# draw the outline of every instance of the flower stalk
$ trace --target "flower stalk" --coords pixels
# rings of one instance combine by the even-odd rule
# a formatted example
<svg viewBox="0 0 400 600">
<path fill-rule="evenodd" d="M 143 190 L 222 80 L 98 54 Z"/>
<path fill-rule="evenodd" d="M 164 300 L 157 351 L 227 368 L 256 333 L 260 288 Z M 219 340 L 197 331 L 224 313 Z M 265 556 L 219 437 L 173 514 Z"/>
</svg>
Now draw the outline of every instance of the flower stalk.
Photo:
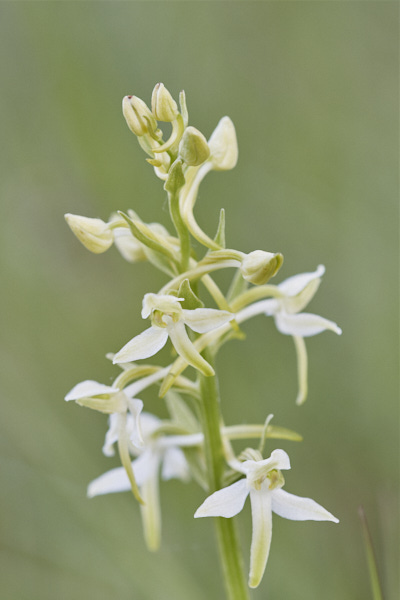
<svg viewBox="0 0 400 600">
<path fill-rule="evenodd" d="M 209 489 L 211 493 L 222 488 L 222 479 L 225 461 L 220 425 L 222 421 L 220 411 L 220 401 L 217 377 L 208 377 L 200 376 L 201 404 L 200 402 L 204 439 L 204 443 Z M 236 525 L 233 519 L 224 519 L 217 516 L 214 520 L 226 592 L 228 600 L 245 600 L 249 598 L 244 571 L 243 561 L 240 550 Z M 213 363 L 210 350 L 204 350 L 203 353 L 207 361 Z"/>
</svg>

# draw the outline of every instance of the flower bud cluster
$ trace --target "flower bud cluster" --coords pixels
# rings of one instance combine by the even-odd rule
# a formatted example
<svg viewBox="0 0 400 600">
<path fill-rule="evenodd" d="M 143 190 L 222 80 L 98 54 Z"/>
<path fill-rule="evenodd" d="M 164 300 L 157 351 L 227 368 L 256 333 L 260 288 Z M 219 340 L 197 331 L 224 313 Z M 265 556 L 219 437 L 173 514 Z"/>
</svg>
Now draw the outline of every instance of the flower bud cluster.
<svg viewBox="0 0 400 600">
<path fill-rule="evenodd" d="M 209 160 L 211 170 L 231 170 L 236 164 L 238 155 L 235 130 L 231 121 L 227 116 L 222 119 L 208 141 L 204 135 L 196 128 L 187 124 L 187 112 L 184 92 L 180 96 L 180 109 L 170 93 L 162 83 L 158 83 L 154 88 L 151 99 L 151 110 L 143 100 L 133 95 L 125 96 L 122 104 L 124 117 L 130 130 L 136 135 L 141 146 L 150 157 L 148 161 L 155 169 L 156 175 L 162 179 L 167 179 L 170 167 L 178 157 L 183 161 L 185 170 L 190 167 L 199 167 Z M 162 132 L 157 122 L 172 123 L 172 133 L 168 140 L 164 141 Z"/>
</svg>

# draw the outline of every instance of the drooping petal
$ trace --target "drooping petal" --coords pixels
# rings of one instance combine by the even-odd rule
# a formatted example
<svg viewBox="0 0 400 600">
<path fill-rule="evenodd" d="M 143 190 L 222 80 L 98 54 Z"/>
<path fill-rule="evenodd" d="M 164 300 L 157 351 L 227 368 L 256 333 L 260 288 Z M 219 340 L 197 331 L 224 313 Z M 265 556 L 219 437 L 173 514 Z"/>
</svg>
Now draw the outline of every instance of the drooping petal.
<svg viewBox="0 0 400 600">
<path fill-rule="evenodd" d="M 190 470 L 184 454 L 180 448 L 172 447 L 165 450 L 161 476 L 163 480 L 168 480 L 174 478 L 186 481 L 190 480 Z"/>
<path fill-rule="evenodd" d="M 300 337 L 309 337 L 320 333 L 326 330 L 331 330 L 340 335 L 342 332 L 336 323 L 317 315 L 307 313 L 293 314 L 289 314 L 283 311 L 276 314 L 275 317 L 276 326 L 279 331 L 284 334 Z"/>
<path fill-rule="evenodd" d="M 339 520 L 320 505 L 313 500 L 309 498 L 300 497 L 289 493 L 281 489 L 276 489 L 271 492 L 272 498 L 272 510 L 281 517 L 292 520 L 332 521 L 338 524 Z"/>
<path fill-rule="evenodd" d="M 160 545 L 161 537 L 161 512 L 159 492 L 159 487 L 158 474 L 157 472 L 151 477 L 147 478 L 145 482 L 141 486 L 141 492 L 144 502 L 140 507 L 145 541 L 147 546 L 150 551 L 157 551 Z"/>
<path fill-rule="evenodd" d="M 208 362 L 202 357 L 193 344 L 187 334 L 183 321 L 178 321 L 177 323 L 173 323 L 171 318 L 167 316 L 163 317 L 170 322 L 167 327 L 171 341 L 177 352 L 186 362 L 198 370 L 206 376 L 211 376 L 215 374 L 214 370 Z"/>
<path fill-rule="evenodd" d="M 121 462 L 128 476 L 131 486 L 132 493 L 139 503 L 143 503 L 143 499 L 141 498 L 136 479 L 133 470 L 129 450 L 130 450 L 129 445 L 128 422 L 128 416 L 133 419 L 132 415 L 127 415 L 127 413 L 118 414 L 119 420 L 118 445 L 118 450 Z"/>
<path fill-rule="evenodd" d="M 95 496 L 104 494 L 128 491 L 132 488 L 124 467 L 119 467 L 108 471 L 90 483 L 87 490 L 87 495 L 90 499 Z"/>
<path fill-rule="evenodd" d="M 233 484 L 216 492 L 209 496 L 197 510 L 194 516 L 195 518 L 206 517 L 221 517 L 230 518 L 238 514 L 242 509 L 246 499 L 250 491 L 248 487 L 245 479 L 241 479 Z"/>
<path fill-rule="evenodd" d="M 285 280 L 278 285 L 279 290 L 285 295 L 290 296 L 296 296 L 308 286 L 310 282 L 314 280 L 322 277 L 325 272 L 325 268 L 323 265 L 319 265 L 315 272 L 302 273 L 291 277 Z"/>
<path fill-rule="evenodd" d="M 228 311 L 215 309 L 197 308 L 198 309 L 189 310 L 183 309 L 183 320 L 192 330 L 198 333 L 205 333 L 221 326 L 232 320 L 234 318 L 234 314 Z"/>
<path fill-rule="evenodd" d="M 306 399 L 308 390 L 308 359 L 306 347 L 303 337 L 293 336 L 293 340 L 294 340 L 297 358 L 298 387 L 298 394 L 295 402 L 299 405 L 303 404 Z"/>
<path fill-rule="evenodd" d="M 118 393 L 119 389 L 109 386 L 104 385 L 95 381 L 90 380 L 86 380 L 77 384 L 65 397 L 65 401 L 74 401 L 85 398 L 102 395 L 110 395 Z"/>
<path fill-rule="evenodd" d="M 272 533 L 272 522 L 271 493 L 268 487 L 268 483 L 264 483 L 260 490 L 250 489 L 250 496 L 252 515 L 252 536 L 250 560 L 249 587 L 254 588 L 259 585 L 263 576 L 269 555 Z"/>
<path fill-rule="evenodd" d="M 168 337 L 168 333 L 166 329 L 154 326 L 152 326 L 131 340 L 114 356 L 113 361 L 114 364 L 134 361 L 147 358 L 154 355 L 163 348 L 167 341 Z"/>
</svg>

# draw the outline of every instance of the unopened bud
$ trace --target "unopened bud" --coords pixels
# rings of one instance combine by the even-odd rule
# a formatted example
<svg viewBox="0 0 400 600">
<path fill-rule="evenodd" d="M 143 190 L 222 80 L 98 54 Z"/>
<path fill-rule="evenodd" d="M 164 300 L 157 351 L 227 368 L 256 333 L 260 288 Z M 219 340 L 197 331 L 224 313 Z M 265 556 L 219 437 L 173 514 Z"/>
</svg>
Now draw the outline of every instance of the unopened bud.
<svg viewBox="0 0 400 600">
<path fill-rule="evenodd" d="M 153 90 L 151 103 L 153 116 L 158 120 L 164 122 L 170 122 L 174 121 L 179 113 L 177 105 L 169 92 L 162 83 L 158 83 Z"/>
<path fill-rule="evenodd" d="M 97 254 L 105 252 L 113 244 L 113 235 L 107 224 L 100 219 L 95 218 L 91 218 L 70 214 L 66 214 L 65 217 L 67 223 L 74 234 L 85 247 L 92 252 Z"/>
<path fill-rule="evenodd" d="M 149 132 L 149 123 L 154 131 L 155 129 L 156 131 L 157 125 L 153 115 L 147 106 L 146 103 L 136 96 L 125 96 L 123 99 L 122 106 L 123 114 L 130 129 L 136 136 L 142 136 Z"/>
<path fill-rule="evenodd" d="M 185 130 L 179 145 L 179 154 L 185 163 L 190 166 L 198 166 L 205 162 L 210 155 L 210 149 L 206 139 L 200 131 L 190 125 Z"/>
<path fill-rule="evenodd" d="M 260 285 L 264 284 L 278 272 L 283 262 L 283 255 L 279 253 L 273 253 L 257 250 L 246 255 L 242 262 L 240 269 L 242 275 L 245 280 L 256 285 Z"/>
<path fill-rule="evenodd" d="M 230 118 L 225 115 L 219 122 L 211 136 L 208 143 L 210 150 L 210 159 L 213 165 L 213 170 L 229 170 L 235 167 L 238 157 L 238 149 L 235 128 Z"/>
</svg>

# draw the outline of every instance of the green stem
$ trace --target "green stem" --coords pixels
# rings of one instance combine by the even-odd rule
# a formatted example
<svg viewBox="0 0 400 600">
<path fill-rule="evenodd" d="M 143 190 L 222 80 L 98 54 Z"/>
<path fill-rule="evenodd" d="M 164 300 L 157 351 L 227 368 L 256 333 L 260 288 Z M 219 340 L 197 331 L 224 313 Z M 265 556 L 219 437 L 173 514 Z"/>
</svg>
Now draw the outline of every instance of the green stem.
<svg viewBox="0 0 400 600">
<path fill-rule="evenodd" d="M 181 217 L 179 206 L 179 193 L 174 194 L 170 193 L 169 195 L 169 208 L 171 217 L 180 240 L 181 250 L 181 272 L 187 271 L 189 266 L 190 252 L 190 238 L 189 233 Z"/>
<path fill-rule="evenodd" d="M 220 428 L 221 417 L 218 384 L 216 376 L 210 377 L 201 376 L 200 387 L 202 400 L 201 404 L 205 450 L 210 494 L 222 488 L 222 477 L 225 463 Z M 223 572 L 226 591 L 228 600 L 249 600 L 248 590 L 244 574 L 243 563 L 235 523 L 233 518 L 228 519 L 220 517 L 214 519 L 215 523 L 220 557 Z M 213 358 L 209 349 L 205 349 L 203 353 L 205 359 L 212 364 Z"/>
</svg>

